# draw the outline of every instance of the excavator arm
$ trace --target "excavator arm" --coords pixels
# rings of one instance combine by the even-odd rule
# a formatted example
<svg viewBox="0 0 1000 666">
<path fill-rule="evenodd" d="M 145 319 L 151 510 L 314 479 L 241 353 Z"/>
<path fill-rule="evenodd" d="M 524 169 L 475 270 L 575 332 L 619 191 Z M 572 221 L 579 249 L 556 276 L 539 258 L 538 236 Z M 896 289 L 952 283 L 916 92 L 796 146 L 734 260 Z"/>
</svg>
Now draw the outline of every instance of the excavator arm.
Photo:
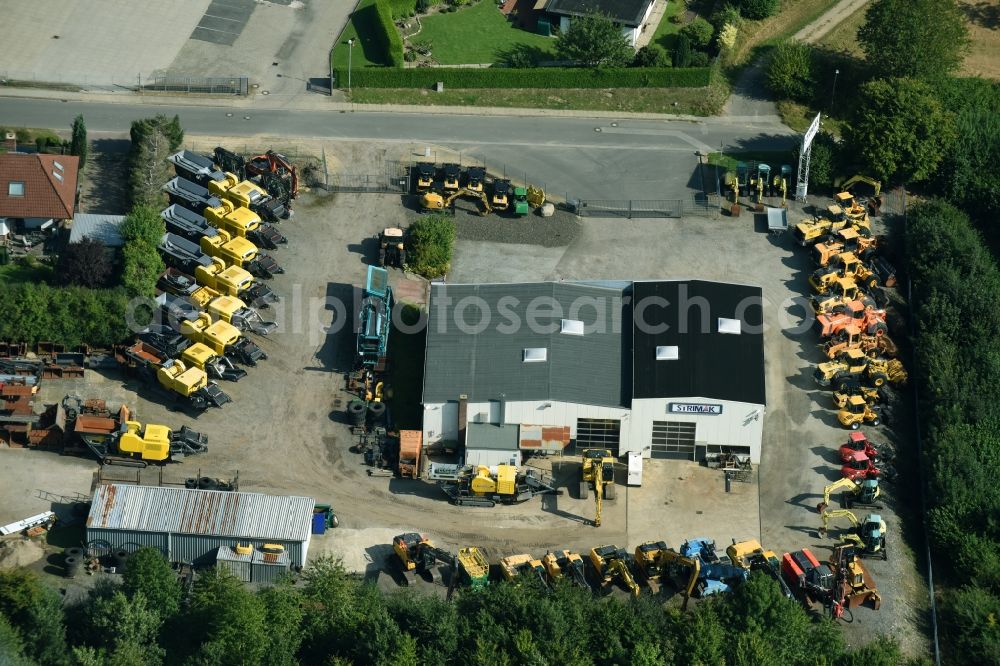
<svg viewBox="0 0 1000 666">
<path fill-rule="evenodd" d="M 846 191 L 853 185 L 860 182 L 873 186 L 875 198 L 879 196 L 881 189 L 881 182 L 866 176 L 858 174 L 845 181 L 840 187 L 841 191 Z"/>
<path fill-rule="evenodd" d="M 824 514 L 829 506 L 831 494 L 840 490 L 849 490 L 855 493 L 858 484 L 849 478 L 842 478 L 824 488 L 823 501 L 816 506 L 819 513 Z"/>
<path fill-rule="evenodd" d="M 828 511 L 823 512 L 821 516 L 822 524 L 821 531 L 821 535 L 825 535 L 828 530 L 828 525 L 830 520 L 840 518 L 847 518 L 855 529 L 860 526 L 860 522 L 856 516 L 851 511 L 844 509 L 840 509 L 840 510 Z"/>
<path fill-rule="evenodd" d="M 602 506 L 604 489 L 603 476 L 603 466 L 599 460 L 592 465 L 593 472 L 595 495 L 595 512 L 594 527 L 600 527 L 602 519 Z"/>
<path fill-rule="evenodd" d="M 692 558 L 681 555 L 673 550 L 663 551 L 662 556 L 665 566 L 674 564 L 686 567 L 690 570 L 688 581 L 684 589 L 684 600 L 682 608 L 686 610 L 690 599 L 698 582 L 701 570 L 700 558 Z"/>
<path fill-rule="evenodd" d="M 619 558 L 612 561 L 609 566 L 610 572 L 619 576 L 624 586 L 628 588 L 633 597 L 637 597 L 641 594 L 639 586 L 632 575 L 627 564 L 624 560 Z"/>
</svg>

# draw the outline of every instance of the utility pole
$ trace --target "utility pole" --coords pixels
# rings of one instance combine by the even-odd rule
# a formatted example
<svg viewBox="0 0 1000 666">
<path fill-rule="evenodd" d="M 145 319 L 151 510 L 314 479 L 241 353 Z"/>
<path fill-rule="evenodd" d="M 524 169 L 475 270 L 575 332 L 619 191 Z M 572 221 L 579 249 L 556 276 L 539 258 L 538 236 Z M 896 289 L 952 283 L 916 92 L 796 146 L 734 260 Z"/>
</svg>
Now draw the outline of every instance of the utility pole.
<svg viewBox="0 0 1000 666">
<path fill-rule="evenodd" d="M 349 57 L 348 80 L 348 92 L 351 93 L 351 83 L 352 61 L 352 56 L 354 40 L 353 38 L 348 39 L 349 51 Z"/>
</svg>

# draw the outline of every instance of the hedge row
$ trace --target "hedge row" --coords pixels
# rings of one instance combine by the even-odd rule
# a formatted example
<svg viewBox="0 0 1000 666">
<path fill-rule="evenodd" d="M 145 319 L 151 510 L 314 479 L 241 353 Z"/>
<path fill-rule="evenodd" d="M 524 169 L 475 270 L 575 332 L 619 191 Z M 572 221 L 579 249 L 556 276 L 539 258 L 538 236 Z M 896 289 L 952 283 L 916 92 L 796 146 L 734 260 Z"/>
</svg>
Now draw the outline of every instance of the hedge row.
<svg viewBox="0 0 1000 666">
<path fill-rule="evenodd" d="M 359 9 L 360 12 L 373 12 L 375 17 L 362 17 L 363 22 L 375 26 L 375 36 L 381 49 L 386 55 L 387 62 L 390 67 L 399 68 L 403 67 L 403 44 L 402 39 L 393 21 L 393 11 L 389 0 L 376 0 L 372 5 Z"/>
<path fill-rule="evenodd" d="M 357 68 L 352 73 L 352 86 L 360 88 L 429 88 L 442 81 L 446 88 L 635 88 L 705 87 L 709 84 L 710 68 L 692 68 L 686 69 L 658 68 L 597 69 L 575 68 L 530 68 L 526 69 L 504 68 Z M 347 82 L 347 70 L 337 69 L 336 74 L 338 82 Z"/>
<path fill-rule="evenodd" d="M 411 13 L 415 13 L 416 11 L 417 0 L 384 0 L 391 12 L 392 16 L 399 18 L 407 16 Z"/>
</svg>

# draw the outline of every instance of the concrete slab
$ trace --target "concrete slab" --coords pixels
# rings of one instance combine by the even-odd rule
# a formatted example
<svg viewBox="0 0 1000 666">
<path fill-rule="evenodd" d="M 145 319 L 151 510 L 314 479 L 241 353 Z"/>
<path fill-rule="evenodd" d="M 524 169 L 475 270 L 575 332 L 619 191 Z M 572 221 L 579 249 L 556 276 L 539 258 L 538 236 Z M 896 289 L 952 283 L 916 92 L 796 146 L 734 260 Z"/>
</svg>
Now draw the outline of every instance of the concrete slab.
<svg viewBox="0 0 1000 666">
<path fill-rule="evenodd" d="M 71 0 L 37 0 L 32 2 L 8 3 L 4 9 L 4 63 L 0 68 L 0 72 L 9 78 L 100 85 L 134 85 L 140 76 L 145 80 L 157 71 L 166 69 L 185 43 L 212 0 L 177 0 L 169 3 L 152 0 L 98 0 L 82 3 Z"/>
</svg>

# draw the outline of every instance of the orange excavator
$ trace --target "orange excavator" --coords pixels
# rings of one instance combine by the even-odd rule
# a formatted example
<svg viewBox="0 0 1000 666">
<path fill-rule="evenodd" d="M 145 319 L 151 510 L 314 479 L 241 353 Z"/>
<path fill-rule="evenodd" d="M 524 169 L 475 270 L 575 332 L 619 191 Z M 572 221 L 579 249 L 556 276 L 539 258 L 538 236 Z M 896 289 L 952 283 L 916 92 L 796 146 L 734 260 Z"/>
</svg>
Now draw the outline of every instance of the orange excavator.
<svg viewBox="0 0 1000 666">
<path fill-rule="evenodd" d="M 295 198 L 298 194 L 298 180 L 296 168 L 288 160 L 284 155 L 269 150 L 264 154 L 251 157 L 246 163 L 247 176 L 251 178 L 259 176 L 263 179 L 269 174 L 275 176 L 286 183 L 289 198 Z"/>
</svg>

